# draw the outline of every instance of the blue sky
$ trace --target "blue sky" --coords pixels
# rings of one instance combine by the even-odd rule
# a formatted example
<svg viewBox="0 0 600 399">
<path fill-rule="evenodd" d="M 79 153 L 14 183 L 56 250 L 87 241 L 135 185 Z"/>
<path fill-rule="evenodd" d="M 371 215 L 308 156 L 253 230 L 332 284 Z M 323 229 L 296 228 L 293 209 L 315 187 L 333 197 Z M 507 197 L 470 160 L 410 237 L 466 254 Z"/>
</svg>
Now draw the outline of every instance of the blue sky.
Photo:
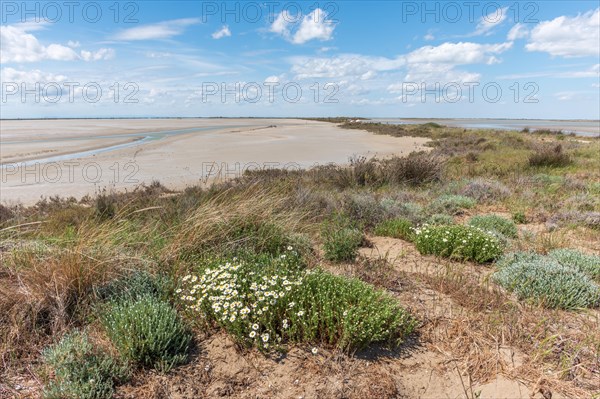
<svg viewBox="0 0 600 399">
<path fill-rule="evenodd" d="M 431 1 L 241 2 L 181 1 L 1 2 L 1 40 L 2 118 L 156 116 L 327 116 L 344 115 L 382 117 L 482 117 L 561 119 L 600 119 L 600 9 L 597 1 L 490 2 L 482 1 Z"/>
</svg>

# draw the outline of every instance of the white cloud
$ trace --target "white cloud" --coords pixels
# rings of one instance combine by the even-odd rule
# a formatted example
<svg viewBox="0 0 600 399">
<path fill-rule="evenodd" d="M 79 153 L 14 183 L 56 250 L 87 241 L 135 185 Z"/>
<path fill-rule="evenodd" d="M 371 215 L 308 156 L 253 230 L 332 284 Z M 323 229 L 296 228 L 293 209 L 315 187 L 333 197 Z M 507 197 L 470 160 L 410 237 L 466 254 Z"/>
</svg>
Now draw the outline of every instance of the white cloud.
<svg viewBox="0 0 600 399">
<path fill-rule="evenodd" d="M 429 33 L 427 33 L 423 38 L 425 39 L 423 40 L 430 41 L 435 40 L 435 36 L 433 34 Z"/>
<path fill-rule="evenodd" d="M 48 46 L 43 46 L 33 34 L 29 33 L 21 27 L 14 25 L 0 26 L 0 52 L 3 63 L 16 62 L 34 62 L 46 59 L 53 60 L 74 60 L 78 59 L 78 55 L 71 48 L 57 44 L 51 44 Z"/>
<path fill-rule="evenodd" d="M 287 10 L 283 10 L 277 17 L 273 22 L 269 28 L 269 31 L 280 35 L 287 39 L 290 37 L 290 32 L 291 26 L 294 22 L 294 18 Z"/>
<path fill-rule="evenodd" d="M 277 34 L 294 44 L 303 44 L 312 40 L 326 41 L 331 39 L 336 26 L 332 20 L 327 19 L 327 12 L 318 8 L 302 18 L 300 22 L 293 16 L 286 11 L 282 11 L 273 22 L 269 28 L 269 31 Z"/>
<path fill-rule="evenodd" d="M 530 35 L 530 39 L 525 48 L 529 51 L 547 52 L 553 56 L 569 57 L 600 56 L 600 8 L 573 17 L 561 16 L 549 21 L 543 21 L 533 28 Z"/>
<path fill-rule="evenodd" d="M 215 32 L 211 35 L 213 39 L 220 39 L 224 37 L 229 37 L 231 36 L 231 32 L 228 26 L 226 25 L 224 25 L 221 29 Z"/>
<path fill-rule="evenodd" d="M 600 78 L 600 64 L 596 64 L 587 70 L 583 71 L 577 71 L 566 73 L 563 77 L 585 78 L 591 77 L 594 78 Z"/>
<path fill-rule="evenodd" d="M 452 43 L 448 42 L 437 46 L 425 46 L 406 54 L 393 58 L 367 56 L 356 54 L 345 54 L 332 57 L 294 57 L 290 58 L 295 79 L 322 78 L 343 78 L 369 80 L 379 73 L 397 71 L 405 68 L 410 76 L 418 76 L 422 77 L 431 76 L 450 76 L 450 72 L 455 66 L 473 64 L 491 64 L 499 62 L 496 56 L 511 48 L 512 42 L 493 44 L 482 44 L 467 42 Z M 462 76 L 473 77 L 467 73 L 461 72 Z M 420 69 L 424 73 L 419 73 Z"/>
<path fill-rule="evenodd" d="M 81 46 L 81 45 L 79 41 L 75 41 L 69 40 L 67 43 L 68 46 L 72 48 L 77 48 Z"/>
<path fill-rule="evenodd" d="M 518 23 L 517 22 L 510 30 L 507 36 L 507 40 L 512 41 L 523 38 L 527 37 L 529 34 L 529 32 L 527 28 L 524 24 Z"/>
<path fill-rule="evenodd" d="M 292 40 L 296 44 L 302 44 L 311 40 L 315 40 L 326 41 L 331 39 L 335 26 L 331 20 L 327 20 L 327 13 L 319 8 L 318 8 L 304 17 Z"/>
<path fill-rule="evenodd" d="M 88 51 L 84 50 L 81 51 L 81 58 L 85 61 L 89 61 L 108 60 L 114 58 L 115 54 L 115 50 L 108 48 L 102 48 L 95 52 Z"/>
<path fill-rule="evenodd" d="M 128 41 L 166 39 L 182 34 L 188 26 L 194 25 L 200 23 L 199 18 L 183 18 L 185 19 L 180 19 L 165 21 L 154 24 L 144 25 L 124 30 L 118 33 L 114 37 L 115 40 Z"/>
<path fill-rule="evenodd" d="M 494 27 L 498 26 L 503 23 L 506 19 L 508 14 L 508 7 L 503 8 L 497 8 L 495 10 L 484 16 L 482 16 L 477 26 L 475 31 L 472 35 L 476 36 L 479 35 L 488 35 L 492 33 L 491 31 Z"/>
<path fill-rule="evenodd" d="M 295 79 L 322 78 L 342 78 L 344 77 L 355 78 L 367 77 L 369 73 L 372 77 L 374 73 L 380 72 L 397 70 L 406 63 L 402 58 L 393 59 L 382 57 L 376 57 L 353 54 L 344 54 L 338 56 L 326 58 L 324 57 L 315 58 L 305 57 L 294 57 L 290 58 L 292 64 L 292 71 L 295 75 Z"/>
<path fill-rule="evenodd" d="M 405 58 L 409 64 L 423 64 L 428 63 L 441 64 L 460 65 L 480 63 L 490 64 L 497 63 L 498 59 L 493 55 L 499 54 L 511 48 L 513 43 L 509 42 L 494 44 L 481 44 L 469 42 L 465 42 L 453 43 L 447 42 L 437 46 L 424 46 L 408 54 Z"/>
<path fill-rule="evenodd" d="M 25 71 L 18 70 L 8 67 L 0 69 L 0 77 L 3 82 L 25 83 L 29 85 L 32 85 L 37 83 L 44 84 L 51 82 L 58 83 L 67 81 L 67 77 L 63 75 L 58 75 L 37 70 Z"/>
<path fill-rule="evenodd" d="M 596 64 L 585 70 L 574 70 L 570 71 L 552 70 L 539 71 L 528 73 L 523 73 L 502 75 L 497 77 L 497 79 L 505 79 L 509 80 L 518 79 L 526 79 L 542 77 L 563 78 L 600 78 L 600 64 Z"/>
<path fill-rule="evenodd" d="M 10 25 L 0 26 L 0 54 L 3 63 L 13 63 L 35 62 L 45 60 L 69 61 L 76 60 L 93 61 L 114 58 L 114 49 L 103 48 L 95 52 L 83 50 L 78 54 L 70 47 L 77 47 L 79 42 L 68 41 L 69 47 L 54 43 L 47 46 L 42 45 L 36 37 L 27 31 L 31 25 L 36 31 L 39 26 L 28 24 Z"/>
<path fill-rule="evenodd" d="M 273 84 L 280 83 L 280 77 L 278 76 L 273 75 L 268 77 L 264 80 L 265 83 L 269 83 Z"/>
</svg>

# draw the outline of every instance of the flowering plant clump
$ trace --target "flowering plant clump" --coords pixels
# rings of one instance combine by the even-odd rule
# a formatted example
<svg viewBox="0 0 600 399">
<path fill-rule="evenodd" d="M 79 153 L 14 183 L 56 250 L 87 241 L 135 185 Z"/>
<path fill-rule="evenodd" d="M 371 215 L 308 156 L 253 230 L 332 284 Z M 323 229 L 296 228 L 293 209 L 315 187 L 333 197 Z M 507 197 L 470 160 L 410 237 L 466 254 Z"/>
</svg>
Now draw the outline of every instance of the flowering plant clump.
<svg viewBox="0 0 600 399">
<path fill-rule="evenodd" d="M 273 343 L 277 344 L 287 335 L 294 333 L 291 320 L 302 317 L 302 312 L 296 309 L 295 303 L 290 300 L 293 292 L 303 282 L 303 273 L 298 272 L 296 266 L 300 261 L 299 255 L 289 246 L 287 251 L 274 260 L 275 264 L 262 269 L 252 262 L 245 261 L 235 258 L 222 264 L 207 268 L 199 275 L 188 275 L 183 278 L 183 288 L 177 290 L 188 309 L 198 313 L 208 320 L 214 322 L 235 336 L 239 341 L 251 346 L 268 349 Z M 281 273 L 272 273 L 278 266 Z"/>
<path fill-rule="evenodd" d="M 357 280 L 334 276 L 322 271 L 306 270 L 300 267 L 301 257 L 289 246 L 287 251 L 275 258 L 252 258 L 248 260 L 232 259 L 207 268 L 197 275 L 185 276 L 178 291 L 184 304 L 192 312 L 193 318 L 197 314 L 206 321 L 220 326 L 233 335 L 237 341 L 247 346 L 255 346 L 262 350 L 269 350 L 286 342 L 322 343 L 347 350 L 357 349 L 375 341 L 390 341 L 394 338 L 399 339 L 412 331 L 413 325 L 412 319 L 406 311 L 400 307 L 396 300 Z"/>
<path fill-rule="evenodd" d="M 480 263 L 490 262 L 501 256 L 502 252 L 502 246 L 499 240 L 494 234 L 475 227 L 459 225 L 443 226 L 433 226 L 425 225 L 415 230 L 415 244 L 420 253 L 453 258 L 461 260 L 471 260 Z"/>
</svg>

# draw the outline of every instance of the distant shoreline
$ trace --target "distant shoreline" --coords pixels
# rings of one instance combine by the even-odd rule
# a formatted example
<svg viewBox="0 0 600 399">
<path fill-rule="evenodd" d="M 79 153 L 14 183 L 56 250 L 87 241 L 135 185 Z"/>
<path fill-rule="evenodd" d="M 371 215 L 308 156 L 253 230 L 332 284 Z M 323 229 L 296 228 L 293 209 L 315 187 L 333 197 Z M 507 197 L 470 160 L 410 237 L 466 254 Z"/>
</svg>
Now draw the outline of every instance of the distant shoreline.
<svg viewBox="0 0 600 399">
<path fill-rule="evenodd" d="M 196 116 L 184 117 L 162 116 L 140 117 L 130 116 L 125 117 L 59 117 L 37 118 L 0 118 L 0 121 L 21 121 L 54 120 L 126 120 L 165 119 L 258 119 L 299 119 L 328 118 L 326 117 L 299 117 L 291 116 L 269 117 L 262 117 L 242 116 L 236 117 L 214 116 Z M 358 116 L 353 116 L 348 119 L 365 119 L 370 120 L 393 119 L 423 121 L 450 120 L 471 120 L 475 121 L 482 120 L 528 121 L 545 121 L 568 122 L 600 122 L 600 119 L 549 119 L 511 118 L 489 117 L 474 118 L 470 117 L 438 118 L 434 117 L 427 118 L 423 117 L 402 117 L 392 116 L 380 117 Z"/>
</svg>

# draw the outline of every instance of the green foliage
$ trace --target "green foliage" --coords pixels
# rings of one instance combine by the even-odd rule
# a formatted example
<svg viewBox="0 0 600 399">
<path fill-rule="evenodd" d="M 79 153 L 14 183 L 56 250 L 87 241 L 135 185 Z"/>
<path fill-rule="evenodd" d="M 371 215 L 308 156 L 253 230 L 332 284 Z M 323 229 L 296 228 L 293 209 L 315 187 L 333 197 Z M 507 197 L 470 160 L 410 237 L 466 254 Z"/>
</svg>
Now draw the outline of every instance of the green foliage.
<svg viewBox="0 0 600 399">
<path fill-rule="evenodd" d="M 427 220 L 427 224 L 434 225 L 450 225 L 454 224 L 454 219 L 452 216 L 445 214 L 432 214 Z"/>
<path fill-rule="evenodd" d="M 566 166 L 572 163 L 572 160 L 569 154 L 565 153 L 561 144 L 555 145 L 547 145 L 539 146 L 534 152 L 530 154 L 528 161 L 531 167 L 561 167 Z"/>
<path fill-rule="evenodd" d="M 502 249 L 500 244 L 498 238 L 475 227 L 459 225 L 441 226 L 430 226 L 426 225 L 415 230 L 415 241 L 416 247 L 421 254 L 429 255 L 429 254 L 461 260 L 471 260 L 480 263 L 490 262 L 498 258 L 502 253 Z"/>
<path fill-rule="evenodd" d="M 381 222 L 375 228 L 374 233 L 379 236 L 389 237 L 403 239 L 403 240 L 412 241 L 414 233 L 413 228 L 413 224 L 409 221 L 405 219 L 401 218 L 397 218 Z"/>
<path fill-rule="evenodd" d="M 115 301 L 132 300 L 134 301 L 146 296 L 152 296 L 167 301 L 172 290 L 172 282 L 169 277 L 162 275 L 152 275 L 145 271 L 138 270 L 125 275 L 97 288 L 96 293 L 99 298 L 106 301 Z"/>
<path fill-rule="evenodd" d="M 600 281 L 600 256 L 594 255 L 589 255 L 573 249 L 557 249 L 550 252 L 548 256 L 556 260 L 563 265 L 571 267 L 585 274 L 591 278 Z"/>
<path fill-rule="evenodd" d="M 515 293 L 519 299 L 524 300 L 550 308 L 574 309 L 598 306 L 600 302 L 600 287 L 587 276 L 574 268 L 566 266 L 551 258 L 529 253 L 510 254 L 499 262 L 500 270 L 493 275 L 493 280 L 509 291 Z"/>
<path fill-rule="evenodd" d="M 126 360 L 145 366 L 153 367 L 161 371 L 168 371 L 174 366 L 184 362 L 187 358 L 187 352 L 191 339 L 191 334 L 178 316 L 176 312 L 168 303 L 151 296 L 146 296 L 136 300 L 126 300 L 114 303 L 109 308 L 101 317 L 102 323 L 112 343 Z"/>
<path fill-rule="evenodd" d="M 512 218 L 515 223 L 519 224 L 523 224 L 527 223 L 527 219 L 525 213 L 521 211 L 516 211 L 518 212 L 513 213 Z"/>
<path fill-rule="evenodd" d="M 490 231 L 501 234 L 503 236 L 511 238 L 516 238 L 518 235 L 518 230 L 516 226 L 513 221 L 506 219 L 496 215 L 479 215 L 471 218 L 468 223 L 471 226 L 479 228 L 486 231 Z"/>
<path fill-rule="evenodd" d="M 202 319 L 221 326 L 239 342 L 247 346 L 255 346 L 263 350 L 288 342 L 323 344 L 349 351 L 361 348 L 372 342 L 398 342 L 414 329 L 414 321 L 395 299 L 385 293 L 357 280 L 334 276 L 322 271 L 302 271 L 300 257 L 291 249 L 280 257 L 271 260 L 256 258 L 252 261 L 241 261 L 236 258 L 204 268 L 199 275 L 187 275 L 182 282 L 181 298 L 196 319 L 199 312 Z"/>
<path fill-rule="evenodd" d="M 444 195 L 439 197 L 430 204 L 429 209 L 431 213 L 442 213 L 452 215 L 456 215 L 461 214 L 464 209 L 468 209 L 472 208 L 476 205 L 476 201 L 472 198 L 460 195 Z"/>
<path fill-rule="evenodd" d="M 371 286 L 357 279 L 351 279 L 321 271 L 307 275 L 295 296 L 299 308 L 305 311 L 305 321 L 296 332 L 296 340 L 307 341 L 321 341 L 349 351 L 363 348 L 373 342 L 391 342 L 397 344 L 414 330 L 416 324 L 413 318 L 398 303 L 396 299 L 383 291 L 377 290 Z"/>
<path fill-rule="evenodd" d="M 115 383 L 122 381 L 128 377 L 129 371 L 127 365 L 113 358 L 110 354 L 95 347 L 90 341 L 86 333 L 75 331 L 63 337 L 60 342 L 46 349 L 43 353 L 44 362 L 53 369 L 55 378 L 48 384 L 43 393 L 44 398 L 51 399 L 107 399 L 113 396 Z"/>
<path fill-rule="evenodd" d="M 363 235 L 361 231 L 355 227 L 347 220 L 340 216 L 332 221 L 326 222 L 323 226 L 321 234 L 323 241 L 325 259 L 335 262 L 347 262 L 354 261 L 363 240 Z"/>
</svg>

